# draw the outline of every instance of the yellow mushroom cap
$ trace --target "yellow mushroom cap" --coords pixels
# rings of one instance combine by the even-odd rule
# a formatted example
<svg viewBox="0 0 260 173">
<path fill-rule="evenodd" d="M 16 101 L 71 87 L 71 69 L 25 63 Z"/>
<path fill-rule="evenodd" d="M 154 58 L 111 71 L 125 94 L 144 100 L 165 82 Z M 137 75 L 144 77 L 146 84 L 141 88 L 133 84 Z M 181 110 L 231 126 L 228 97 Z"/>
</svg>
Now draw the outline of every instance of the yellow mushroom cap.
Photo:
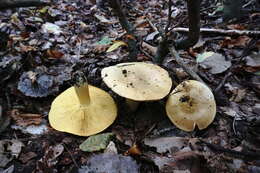
<svg viewBox="0 0 260 173">
<path fill-rule="evenodd" d="M 116 105 L 113 99 L 109 94 L 102 90 L 93 86 L 88 85 L 90 101 L 88 105 L 83 105 L 81 104 L 76 92 L 75 87 L 71 87 L 66 90 L 57 97 L 55 99 L 52 103 L 50 112 L 49 113 L 49 121 L 51 126 L 55 129 L 59 131 L 66 132 L 82 136 L 89 136 L 101 132 L 113 123 L 117 115 L 117 110 Z"/>
<path fill-rule="evenodd" d="M 102 78 L 105 83 L 109 87 L 116 93 L 121 96 L 135 101 L 149 101 L 162 99 L 164 97 L 169 93 L 172 85 L 172 82 L 167 71 L 157 65 L 141 62 L 133 62 L 129 63 L 123 63 L 108 67 L 104 68 L 101 72 Z"/>
<path fill-rule="evenodd" d="M 173 123 L 175 125 L 179 128 L 185 131 L 193 131 L 196 125 L 201 130 L 205 128 L 213 122 L 216 112 L 216 105 L 213 93 L 211 91 L 206 85 L 200 82 L 193 80 L 189 80 L 183 82 L 176 87 L 172 92 L 169 97 L 166 104 L 166 111 L 168 116 Z"/>
</svg>

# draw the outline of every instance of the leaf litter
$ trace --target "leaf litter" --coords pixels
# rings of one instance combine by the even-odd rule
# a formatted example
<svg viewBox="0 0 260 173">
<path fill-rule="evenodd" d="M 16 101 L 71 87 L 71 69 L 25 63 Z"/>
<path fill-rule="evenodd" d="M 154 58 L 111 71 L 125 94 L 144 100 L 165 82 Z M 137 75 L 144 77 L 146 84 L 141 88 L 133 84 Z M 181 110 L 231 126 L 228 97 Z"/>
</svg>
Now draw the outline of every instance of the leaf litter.
<svg viewBox="0 0 260 173">
<path fill-rule="evenodd" d="M 106 53 L 113 40 L 121 40 L 125 42 L 124 31 L 110 9 L 101 9 L 89 2 L 61 0 L 58 4 L 52 4 L 48 7 L 36 8 L 22 8 L 14 10 L 0 11 L 0 75 L 1 79 L 0 104 L 3 110 L 0 118 L 0 127 L 9 126 L 1 132 L 1 145 L 4 140 L 4 148 L 0 155 L 0 159 L 4 166 L 0 171 L 11 172 L 69 172 L 73 170 L 85 172 L 98 170 L 111 172 L 121 170 L 131 172 L 191 172 L 191 170 L 227 172 L 231 170 L 235 172 L 259 172 L 259 158 L 248 161 L 243 156 L 248 152 L 259 153 L 259 89 L 259 40 L 247 56 L 237 63 L 241 54 L 252 40 L 252 36 L 232 36 L 201 34 L 201 41 L 189 51 L 179 51 L 186 63 L 193 67 L 203 78 L 212 90 L 219 86 L 227 73 L 232 74 L 222 86 L 220 90 L 221 97 L 216 97 L 218 104 L 218 115 L 213 123 L 207 129 L 190 133 L 182 132 L 167 121 L 163 105 L 164 100 L 159 102 L 160 111 L 155 113 L 139 111 L 135 114 L 130 114 L 124 107 L 124 100 L 110 91 L 119 106 L 119 118 L 106 132 L 115 132 L 115 139 L 96 153 L 80 151 L 79 145 L 86 139 L 66 134 L 50 129 L 46 120 L 50 105 L 54 96 L 61 92 L 72 83 L 71 76 L 74 71 L 84 71 L 88 78 L 89 83 L 107 90 L 100 78 L 100 70 L 105 67 L 127 61 L 128 50 L 115 45 L 112 52 Z M 154 55 L 160 38 L 157 30 L 154 26 L 165 26 L 167 22 L 167 8 L 162 1 L 139 1 L 123 2 L 125 10 L 131 22 L 135 23 L 137 32 L 146 45 L 138 58 L 142 60 L 151 60 L 149 55 Z M 202 1 L 201 27 L 219 27 L 223 29 L 258 30 L 258 15 L 250 13 L 250 19 L 233 25 L 222 25 L 221 12 L 222 7 L 218 4 Z M 181 1 L 174 2 L 173 25 L 187 27 L 186 14 L 186 3 Z M 179 83 L 189 77 L 172 61 L 168 61 L 166 65 L 175 83 Z M 10 124 L 1 120 L 12 116 L 8 112 L 16 109 L 20 110 Z M 197 62 L 195 56 L 206 52 L 212 52 L 213 56 L 208 56 Z M 183 37 L 186 33 L 179 33 L 175 35 L 169 34 L 170 39 L 175 40 Z M 139 154 L 121 155 L 132 149 L 137 149 Z M 202 139 L 210 145 L 199 143 L 197 139 Z M 138 108 L 142 110 L 149 104 L 144 103 Z M 11 149 L 15 151 L 20 155 L 12 155 Z M 149 110 L 156 109 L 151 104 Z M 118 165 L 115 170 L 113 164 Z M 100 166 L 105 165 L 106 170 Z M 175 76 L 174 70 L 178 72 Z M 234 151 L 238 152 L 233 156 Z M 103 40 L 106 37 L 110 39 Z"/>
</svg>

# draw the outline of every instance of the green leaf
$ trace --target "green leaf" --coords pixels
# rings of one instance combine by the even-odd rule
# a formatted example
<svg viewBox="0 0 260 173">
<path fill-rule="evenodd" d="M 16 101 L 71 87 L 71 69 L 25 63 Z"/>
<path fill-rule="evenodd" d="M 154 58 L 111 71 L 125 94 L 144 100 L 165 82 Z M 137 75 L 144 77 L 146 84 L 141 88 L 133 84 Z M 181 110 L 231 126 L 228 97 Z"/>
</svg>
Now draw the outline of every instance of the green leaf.
<svg viewBox="0 0 260 173">
<path fill-rule="evenodd" d="M 99 45 L 107 45 L 112 44 L 112 39 L 106 36 L 104 37 L 98 42 L 96 43 Z"/>
<path fill-rule="evenodd" d="M 196 62 L 198 63 L 202 62 L 207 58 L 213 55 L 215 53 L 213 52 L 205 52 L 201 54 L 199 54 L 197 55 Z"/>
<path fill-rule="evenodd" d="M 127 46 L 127 43 L 126 43 L 122 41 L 114 41 L 114 43 L 110 46 L 106 52 L 111 52 L 115 50 L 121 46 Z"/>
<path fill-rule="evenodd" d="M 102 133 L 104 134 L 100 134 L 88 137 L 87 140 L 84 141 L 79 147 L 82 151 L 89 152 L 99 151 L 105 149 L 111 140 L 114 135 L 113 133 Z"/>
<path fill-rule="evenodd" d="M 260 76 L 260 71 L 256 72 L 253 74 Z"/>
</svg>

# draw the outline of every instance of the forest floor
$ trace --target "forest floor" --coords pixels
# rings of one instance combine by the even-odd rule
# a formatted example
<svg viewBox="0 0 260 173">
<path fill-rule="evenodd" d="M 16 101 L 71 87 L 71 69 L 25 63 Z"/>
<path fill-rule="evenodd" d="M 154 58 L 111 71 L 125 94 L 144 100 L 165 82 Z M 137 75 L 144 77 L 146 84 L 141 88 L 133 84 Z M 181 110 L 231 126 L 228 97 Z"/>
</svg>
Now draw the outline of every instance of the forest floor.
<svg viewBox="0 0 260 173">
<path fill-rule="evenodd" d="M 75 0 L 76 1 L 61 0 L 47 7 L 37 8 L 23 8 L 0 11 L 0 166 L 0 173 L 36 173 L 105 172 L 109 173 L 128 172 L 181 172 L 185 173 L 218 172 L 250 172 L 255 173 L 260 172 L 260 49 L 259 34 L 217 32 L 202 32 L 199 42 L 188 50 L 179 50 L 178 52 L 185 63 L 193 69 L 214 92 L 217 105 L 217 114 L 212 124 L 203 130 L 196 129 L 192 132 L 184 132 L 173 125 L 168 118 L 165 111 L 165 104 L 167 97 L 163 100 L 151 102 L 142 102 L 135 112 L 130 112 L 125 104 L 125 99 L 112 92 L 103 82 L 101 76 L 102 68 L 129 61 L 127 48 L 121 45 L 110 52 L 106 50 L 116 41 L 124 41 L 129 37 L 122 28 L 117 18 L 106 5 L 99 8 L 87 1 Z M 109 92 L 117 103 L 118 109 L 118 115 L 116 121 L 102 133 L 111 132 L 115 135 L 105 150 L 89 152 L 82 151 L 79 147 L 88 137 L 83 137 L 57 131 L 50 127 L 48 120 L 48 115 L 52 100 L 67 88 L 74 84 L 72 74 L 80 70 L 85 73 L 90 84 Z M 164 28 L 167 23 L 167 6 L 163 0 L 138 0 L 130 2 L 122 3 L 128 19 L 134 25 L 138 41 L 138 61 L 150 61 L 158 44 L 159 37 L 157 28 Z M 260 31 L 260 5 L 255 1 L 249 1 L 244 6 L 245 14 L 241 19 L 223 23 L 221 5 L 212 0 L 201 2 L 201 28 L 247 31 L 245 30 Z M 180 82 L 191 79 L 169 54 L 161 66 L 169 72 L 175 88 Z M 187 15 L 187 9 L 185 1 L 174 1 L 173 22 L 171 28 L 182 27 L 187 28 L 188 24 Z M 169 36 L 172 41 L 186 37 L 187 32 L 172 32 Z"/>
</svg>

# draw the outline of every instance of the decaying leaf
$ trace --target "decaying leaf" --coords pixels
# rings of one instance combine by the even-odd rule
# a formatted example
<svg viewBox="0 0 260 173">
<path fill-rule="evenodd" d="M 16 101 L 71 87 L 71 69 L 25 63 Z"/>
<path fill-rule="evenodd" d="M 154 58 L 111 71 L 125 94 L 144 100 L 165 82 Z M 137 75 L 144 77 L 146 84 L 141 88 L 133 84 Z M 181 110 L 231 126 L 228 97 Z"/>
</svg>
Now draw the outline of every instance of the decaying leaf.
<svg viewBox="0 0 260 173">
<path fill-rule="evenodd" d="M 25 72 L 23 73 L 18 83 L 18 88 L 24 95 L 32 97 L 45 97 L 58 91 L 59 87 L 60 83 L 61 84 L 65 81 L 70 80 L 71 78 L 72 67 L 64 66 L 65 65 L 61 65 L 59 66 L 53 66 L 48 68 L 48 69 L 44 66 L 40 66 L 35 69 L 36 70 Z"/>
<path fill-rule="evenodd" d="M 114 20 L 110 20 L 106 18 L 107 17 L 100 15 L 96 14 L 94 15 L 100 22 L 108 24 L 113 24 L 118 22 Z"/>
<path fill-rule="evenodd" d="M 15 121 L 17 125 L 25 127 L 25 126 L 32 125 L 38 125 L 42 123 L 43 119 L 42 120 L 42 115 L 38 114 L 24 113 L 19 112 L 19 110 L 15 109 L 11 111 L 10 110 L 10 115 L 14 121 Z"/>
<path fill-rule="evenodd" d="M 237 38 L 233 39 L 229 37 L 226 37 L 225 40 L 220 42 L 222 48 L 223 47 L 231 48 L 236 47 L 245 47 L 251 40 L 251 38 L 247 36 L 240 36 Z"/>
<path fill-rule="evenodd" d="M 205 59 L 213 55 L 215 53 L 213 52 L 205 52 L 201 54 L 199 54 L 197 55 L 196 62 L 199 63 L 203 62 Z"/>
<path fill-rule="evenodd" d="M 48 95 L 58 91 L 58 87 L 54 85 L 54 77 L 46 74 L 40 73 L 42 74 L 40 74 L 36 72 L 30 71 L 22 74 L 22 76 L 21 76 L 18 84 L 18 88 L 24 95 L 34 97 L 43 97 L 48 96 Z M 36 78 L 37 75 L 37 80 Z"/>
<path fill-rule="evenodd" d="M 3 112 L 1 104 L 0 107 L 0 135 L 1 133 L 2 132 L 7 128 L 10 123 L 10 117 L 8 116 L 3 116 Z"/>
<path fill-rule="evenodd" d="M 11 128 L 17 130 L 21 130 L 23 133 L 33 135 L 41 135 L 46 134 L 49 130 L 46 124 L 47 124 L 46 121 L 45 122 L 39 125 L 30 125 L 25 127 L 16 125 L 12 125 Z"/>
<path fill-rule="evenodd" d="M 138 170 L 139 168 L 135 161 L 130 157 L 128 156 L 122 156 L 122 155 L 103 153 L 105 154 L 101 154 L 95 155 L 90 158 L 85 166 L 83 166 L 79 169 L 79 173 L 94 173 L 92 172 L 101 173 L 136 173 L 140 172 Z"/>
<path fill-rule="evenodd" d="M 4 167 L 14 158 L 18 158 L 19 155 L 21 151 L 23 146 L 24 146 L 23 143 L 18 140 L 12 139 L 14 140 L 1 140 L 0 143 L 0 167 Z"/>
<path fill-rule="evenodd" d="M 102 133 L 104 134 L 100 134 L 88 137 L 88 139 L 83 142 L 79 147 L 82 151 L 90 152 L 99 151 L 105 149 L 106 149 L 106 148 L 109 143 L 111 139 L 114 135 L 113 133 Z"/>
<path fill-rule="evenodd" d="M 168 152 L 173 153 L 180 150 L 185 147 L 187 146 L 189 140 L 188 138 L 178 137 L 159 137 L 157 138 L 146 138 L 144 141 L 145 144 L 152 147 L 156 147 L 157 151 L 157 152 L 162 153 Z"/>
<path fill-rule="evenodd" d="M 220 54 L 216 53 L 213 54 L 211 53 L 208 54 L 212 56 L 208 56 L 208 55 L 203 58 L 200 58 L 200 62 L 201 60 L 203 61 L 198 64 L 204 68 L 209 69 L 210 73 L 214 74 L 218 74 L 223 72 L 227 70 L 231 65 L 231 61 L 230 60 L 226 60 L 225 57 Z M 205 60 L 202 60 L 203 59 Z"/>
<path fill-rule="evenodd" d="M 46 168 L 51 168 L 57 164 L 58 162 L 58 157 L 62 154 L 64 150 L 64 146 L 62 144 L 58 144 L 53 146 L 48 147 L 48 148 L 45 152 L 45 154 L 43 158 L 39 160 L 39 163 Z"/>
<path fill-rule="evenodd" d="M 42 31 L 45 33 L 50 33 L 56 35 L 60 35 L 62 32 L 60 27 L 59 26 L 52 23 L 46 22 L 46 23 L 42 25 Z"/>
</svg>

